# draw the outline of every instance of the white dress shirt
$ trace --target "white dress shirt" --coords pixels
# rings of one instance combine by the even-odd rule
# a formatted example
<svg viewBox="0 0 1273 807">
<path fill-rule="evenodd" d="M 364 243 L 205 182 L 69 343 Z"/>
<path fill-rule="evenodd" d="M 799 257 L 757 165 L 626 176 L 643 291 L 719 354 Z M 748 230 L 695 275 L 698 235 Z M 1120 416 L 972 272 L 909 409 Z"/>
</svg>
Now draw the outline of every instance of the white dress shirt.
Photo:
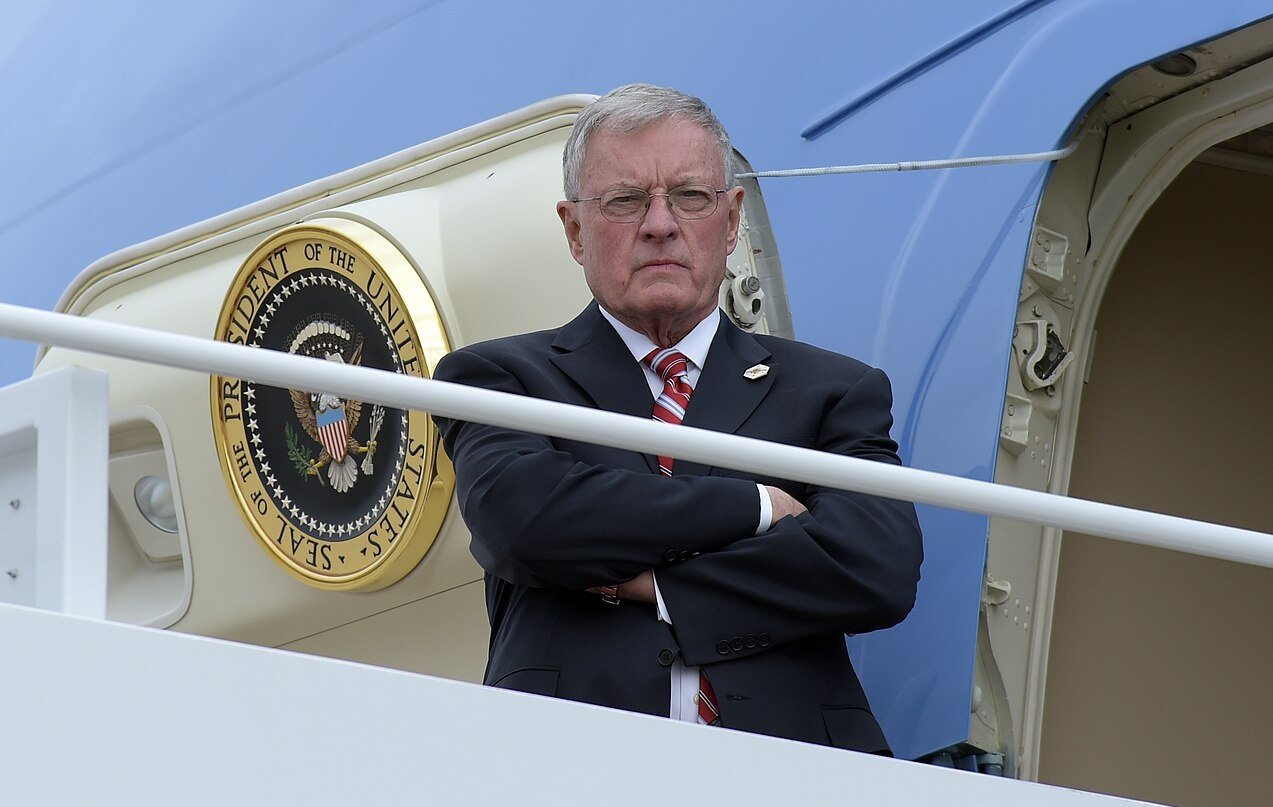
<svg viewBox="0 0 1273 807">
<path fill-rule="evenodd" d="M 691 387 L 696 387 L 707 360 L 711 344 L 719 325 L 720 309 L 714 310 L 673 347 L 688 359 L 687 381 Z M 695 697 L 699 688 L 699 668 L 684 665 L 679 657 L 671 665 L 671 679 L 669 713 L 670 717 L 688 722 L 700 722 Z M 652 396 L 651 409 L 664 387 L 663 379 L 643 362 L 643 358 L 658 347 L 647 336 L 627 326 L 603 308 L 599 307 L 602 316 L 612 325 L 644 372 Z M 772 521 L 772 502 L 765 486 L 757 484 L 760 502 L 756 535 L 768 530 Z M 654 580 L 658 619 L 672 625 L 672 620 L 658 587 L 657 573 Z"/>
</svg>

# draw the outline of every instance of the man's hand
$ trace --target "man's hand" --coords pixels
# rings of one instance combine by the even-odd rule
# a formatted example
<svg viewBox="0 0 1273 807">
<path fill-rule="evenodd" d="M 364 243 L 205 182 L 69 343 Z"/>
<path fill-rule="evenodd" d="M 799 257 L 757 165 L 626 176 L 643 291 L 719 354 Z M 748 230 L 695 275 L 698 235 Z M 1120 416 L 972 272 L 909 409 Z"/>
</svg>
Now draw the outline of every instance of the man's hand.
<svg viewBox="0 0 1273 807">
<path fill-rule="evenodd" d="M 772 486 L 765 486 L 769 494 L 772 506 L 772 523 L 776 523 L 782 518 L 788 516 L 794 516 L 807 512 L 807 508 L 800 502 L 779 488 Z"/>
<path fill-rule="evenodd" d="M 617 597 L 621 600 L 626 600 L 652 603 L 656 602 L 653 574 L 652 570 L 646 570 L 633 579 L 618 585 Z M 595 594 L 604 594 L 603 590 L 594 587 L 586 590 Z"/>
</svg>

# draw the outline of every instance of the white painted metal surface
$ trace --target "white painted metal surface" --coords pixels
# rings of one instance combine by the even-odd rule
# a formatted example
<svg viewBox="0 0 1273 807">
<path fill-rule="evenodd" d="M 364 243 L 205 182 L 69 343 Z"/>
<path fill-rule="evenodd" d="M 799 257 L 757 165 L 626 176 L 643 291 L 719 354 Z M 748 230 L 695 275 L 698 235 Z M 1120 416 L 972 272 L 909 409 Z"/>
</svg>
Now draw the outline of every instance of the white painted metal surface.
<svg viewBox="0 0 1273 807">
<path fill-rule="evenodd" d="M 0 389 L 0 545 L 0 600 L 99 619 L 105 616 L 107 577 L 107 519 L 108 380 L 104 372 L 79 368 L 68 368 Z"/>
<path fill-rule="evenodd" d="M 0 692 L 6 693 L 0 730 L 0 800 L 7 804 L 192 805 L 261 804 L 604 804 L 609 805 L 842 803 L 891 805 L 1110 807 L 1138 802 L 678 722 L 368 666 L 152 629 L 82 619 L 14 606 L 0 606 L 0 631 L 6 656 L 23 662 L 0 665 Z"/>
<path fill-rule="evenodd" d="M 1273 536 L 1252 531 L 846 457 L 612 413 L 445 383 L 175 334 L 0 304 L 0 335 L 169 366 L 214 373 L 292 388 L 319 389 L 369 402 L 414 409 L 535 432 L 771 474 L 779 477 L 1060 527 L 1124 541 L 1273 568 Z"/>
</svg>

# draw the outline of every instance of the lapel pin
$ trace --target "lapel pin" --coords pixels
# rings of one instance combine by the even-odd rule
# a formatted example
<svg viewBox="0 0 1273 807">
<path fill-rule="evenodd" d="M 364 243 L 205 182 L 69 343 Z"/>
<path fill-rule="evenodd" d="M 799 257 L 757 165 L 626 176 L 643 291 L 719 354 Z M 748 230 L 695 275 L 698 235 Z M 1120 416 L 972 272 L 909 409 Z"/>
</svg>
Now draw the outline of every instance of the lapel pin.
<svg viewBox="0 0 1273 807">
<path fill-rule="evenodd" d="M 746 379 L 753 381 L 762 378 L 768 374 L 770 370 L 770 366 L 763 364 L 757 364 L 747 369 L 743 374 Z"/>
</svg>

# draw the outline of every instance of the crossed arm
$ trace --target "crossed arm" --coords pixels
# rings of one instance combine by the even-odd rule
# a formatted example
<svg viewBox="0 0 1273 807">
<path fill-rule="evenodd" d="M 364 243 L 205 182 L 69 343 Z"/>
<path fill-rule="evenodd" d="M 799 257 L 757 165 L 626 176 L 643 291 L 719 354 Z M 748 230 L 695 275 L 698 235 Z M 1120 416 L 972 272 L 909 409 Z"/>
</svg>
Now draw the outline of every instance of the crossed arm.
<svg viewBox="0 0 1273 807">
<path fill-rule="evenodd" d="M 656 589 L 653 568 L 642 572 L 631 580 L 618 584 L 617 595 L 618 599 L 650 603 L 656 603 Z M 771 503 L 772 518 L 771 523 L 787 516 L 794 516 L 807 512 L 807 508 L 800 502 L 780 488 L 767 484 L 765 488 Z M 588 588 L 589 592 L 599 594 L 604 591 L 601 587 Z"/>
<path fill-rule="evenodd" d="M 765 633 L 773 646 L 828 632 L 862 633 L 891 625 L 903 619 L 913 604 L 922 550 L 913 507 L 907 503 L 813 485 L 789 492 L 771 487 L 775 518 L 769 531 L 755 535 L 759 504 L 756 483 L 740 476 L 661 476 L 584 462 L 543 436 L 492 426 L 439 419 L 447 449 L 455 464 L 462 512 L 473 536 L 472 553 L 487 572 L 519 585 L 583 590 L 624 580 L 621 596 L 653 602 L 652 570 L 657 570 L 660 590 L 668 607 L 687 664 L 721 661 L 717 649 L 722 638 Z M 871 369 L 826 407 L 814 448 L 896 464 L 895 446 L 889 438 L 891 397 L 884 373 Z M 494 360 L 467 350 L 449 355 L 438 368 L 438 379 L 527 395 L 523 382 Z M 748 648 L 730 657 L 736 658 L 764 648 Z"/>
</svg>

